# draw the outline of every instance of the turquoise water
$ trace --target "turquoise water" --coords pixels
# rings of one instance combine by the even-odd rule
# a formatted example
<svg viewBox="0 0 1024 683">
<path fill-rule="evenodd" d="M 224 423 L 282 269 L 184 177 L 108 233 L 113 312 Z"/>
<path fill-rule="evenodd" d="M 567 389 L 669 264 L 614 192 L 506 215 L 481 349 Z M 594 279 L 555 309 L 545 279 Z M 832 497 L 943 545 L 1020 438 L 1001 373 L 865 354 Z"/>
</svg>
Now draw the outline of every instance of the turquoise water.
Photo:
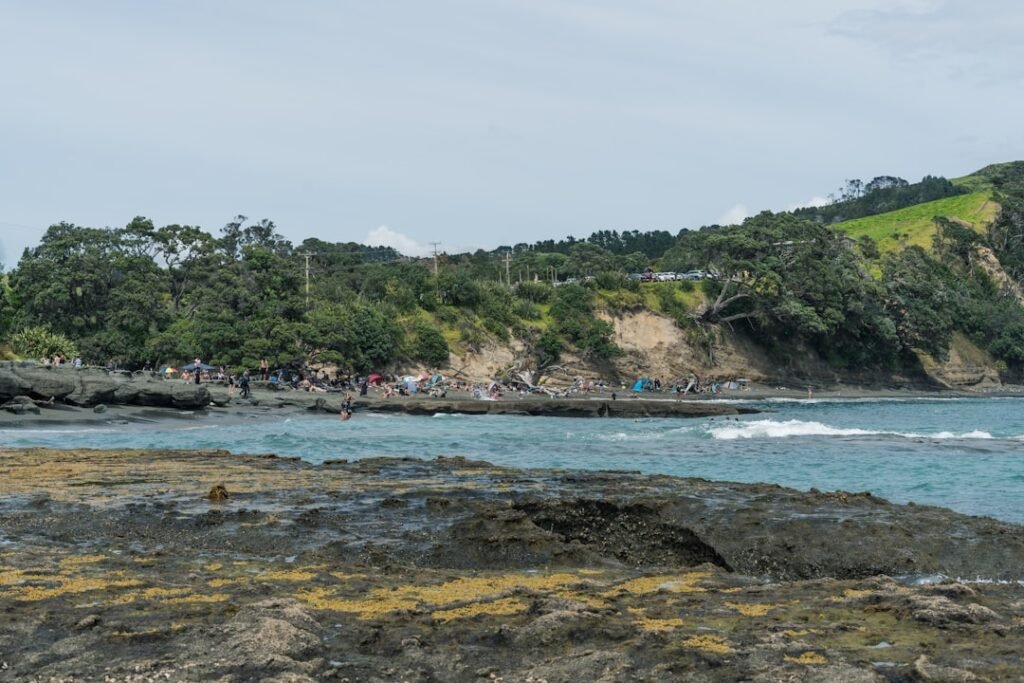
<svg viewBox="0 0 1024 683">
<path fill-rule="evenodd" d="M 196 415 L 192 419 L 90 428 L 0 430 L 0 444 L 7 446 L 94 447 L 224 448 L 237 453 L 279 453 L 318 462 L 328 459 L 391 456 L 435 457 L 460 455 L 511 466 L 627 470 L 747 482 L 772 482 L 803 489 L 867 491 L 894 501 L 941 505 L 964 512 L 1024 523 L 1024 398 L 943 399 L 931 398 L 902 400 L 780 400 L 748 403 L 769 412 L 757 415 L 695 420 L 659 419 L 582 419 L 499 416 L 389 416 L 359 413 L 345 424 L 333 417 L 284 417 L 272 412 L 233 422 L 216 415 Z"/>
</svg>

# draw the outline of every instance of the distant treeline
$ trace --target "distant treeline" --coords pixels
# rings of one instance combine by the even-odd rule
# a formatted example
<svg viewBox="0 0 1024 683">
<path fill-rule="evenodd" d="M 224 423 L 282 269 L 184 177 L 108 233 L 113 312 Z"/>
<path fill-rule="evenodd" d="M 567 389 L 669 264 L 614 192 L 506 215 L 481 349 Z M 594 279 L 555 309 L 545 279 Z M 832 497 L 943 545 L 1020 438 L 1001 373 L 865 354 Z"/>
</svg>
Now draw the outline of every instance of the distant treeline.
<svg viewBox="0 0 1024 683">
<path fill-rule="evenodd" d="M 979 234 L 956 221 L 936 216 L 936 237 L 930 249 L 912 247 L 882 255 L 871 239 L 852 240 L 832 226 L 832 221 L 960 192 L 941 177 L 913 184 L 882 176 L 825 207 L 751 217 L 740 226 L 709 226 L 701 230 L 599 231 L 584 239 L 567 238 L 426 259 L 407 258 L 390 248 L 308 239 L 296 246 L 280 236 L 272 222 L 235 218 L 215 236 L 194 226 L 157 226 L 141 216 L 122 228 L 95 228 L 56 223 L 4 278 L 0 301 L 0 337 L 15 354 L 35 357 L 57 353 L 130 367 L 180 363 L 198 356 L 210 364 L 253 369 L 263 357 L 282 367 L 327 362 L 358 372 L 405 365 L 444 366 L 451 350 L 471 350 L 516 339 L 522 365 L 543 369 L 570 353 L 604 366 L 622 352 L 614 344 L 612 326 L 595 313 L 650 309 L 671 317 L 712 363 L 717 341 L 725 329 L 746 335 L 783 361 L 794 348 L 812 349 L 839 369 L 894 369 L 916 364 L 921 351 L 942 359 L 958 331 L 998 358 L 1008 374 L 1024 370 L 1024 311 L 1015 296 L 980 265 L 979 248 L 991 248 L 1018 283 L 1024 274 L 1024 163 L 985 168 L 977 176 L 1004 208 L 987 234 Z M 640 283 L 626 276 L 649 268 L 668 271 L 715 270 L 727 276 L 715 281 Z"/>
</svg>

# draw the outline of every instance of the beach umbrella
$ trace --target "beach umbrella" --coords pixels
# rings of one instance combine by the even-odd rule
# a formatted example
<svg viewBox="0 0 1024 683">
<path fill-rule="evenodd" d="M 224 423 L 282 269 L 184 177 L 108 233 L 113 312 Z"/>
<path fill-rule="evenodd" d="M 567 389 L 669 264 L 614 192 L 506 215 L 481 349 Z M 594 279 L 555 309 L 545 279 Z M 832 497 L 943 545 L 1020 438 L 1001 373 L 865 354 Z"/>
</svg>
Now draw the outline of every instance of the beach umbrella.
<svg viewBox="0 0 1024 683">
<path fill-rule="evenodd" d="M 177 372 L 179 371 L 175 368 L 171 367 L 168 367 L 163 370 L 163 372 L 168 374 Z"/>
<path fill-rule="evenodd" d="M 189 364 L 181 367 L 180 370 L 181 372 L 194 371 L 196 366 L 193 364 Z M 200 363 L 200 371 L 207 371 L 214 370 L 214 367 L 204 363 Z"/>
<path fill-rule="evenodd" d="M 382 383 L 383 379 L 381 375 L 374 373 L 367 378 L 367 382 L 373 384 L 377 384 Z"/>
</svg>

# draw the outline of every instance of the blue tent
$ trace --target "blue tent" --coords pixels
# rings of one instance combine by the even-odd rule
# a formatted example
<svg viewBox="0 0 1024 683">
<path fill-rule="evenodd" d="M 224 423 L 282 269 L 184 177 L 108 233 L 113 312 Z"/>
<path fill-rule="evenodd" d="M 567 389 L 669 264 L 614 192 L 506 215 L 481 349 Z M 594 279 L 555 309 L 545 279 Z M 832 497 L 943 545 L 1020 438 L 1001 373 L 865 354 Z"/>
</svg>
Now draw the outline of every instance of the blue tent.
<svg viewBox="0 0 1024 683">
<path fill-rule="evenodd" d="M 651 384 L 651 380 L 647 378 L 638 378 L 632 387 L 632 391 L 637 392 L 643 391 Z"/>
</svg>

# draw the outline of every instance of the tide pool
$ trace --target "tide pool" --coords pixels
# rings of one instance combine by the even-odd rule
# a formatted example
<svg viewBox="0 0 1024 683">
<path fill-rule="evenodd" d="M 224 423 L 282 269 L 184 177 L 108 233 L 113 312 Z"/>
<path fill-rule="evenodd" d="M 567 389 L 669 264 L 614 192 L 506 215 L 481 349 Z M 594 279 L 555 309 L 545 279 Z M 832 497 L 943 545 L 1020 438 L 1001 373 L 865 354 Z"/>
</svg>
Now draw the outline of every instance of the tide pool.
<svg viewBox="0 0 1024 683">
<path fill-rule="evenodd" d="M 346 423 L 332 417 L 290 416 L 272 412 L 229 421 L 215 415 L 198 414 L 190 419 L 151 423 L 51 429 L 19 428 L 0 430 L 0 445 L 9 447 L 226 449 L 239 454 L 270 453 L 300 457 L 311 462 L 379 456 L 419 457 L 463 456 L 509 466 L 623 470 L 746 482 L 770 482 L 802 489 L 867 491 L 896 502 L 940 505 L 964 512 L 1024 523 L 1024 398 L 917 398 L 913 399 L 811 400 L 773 400 L 746 403 L 767 412 L 758 415 L 690 420 L 668 419 L 579 419 L 535 417 L 446 415 L 430 417 L 357 414 Z"/>
</svg>

